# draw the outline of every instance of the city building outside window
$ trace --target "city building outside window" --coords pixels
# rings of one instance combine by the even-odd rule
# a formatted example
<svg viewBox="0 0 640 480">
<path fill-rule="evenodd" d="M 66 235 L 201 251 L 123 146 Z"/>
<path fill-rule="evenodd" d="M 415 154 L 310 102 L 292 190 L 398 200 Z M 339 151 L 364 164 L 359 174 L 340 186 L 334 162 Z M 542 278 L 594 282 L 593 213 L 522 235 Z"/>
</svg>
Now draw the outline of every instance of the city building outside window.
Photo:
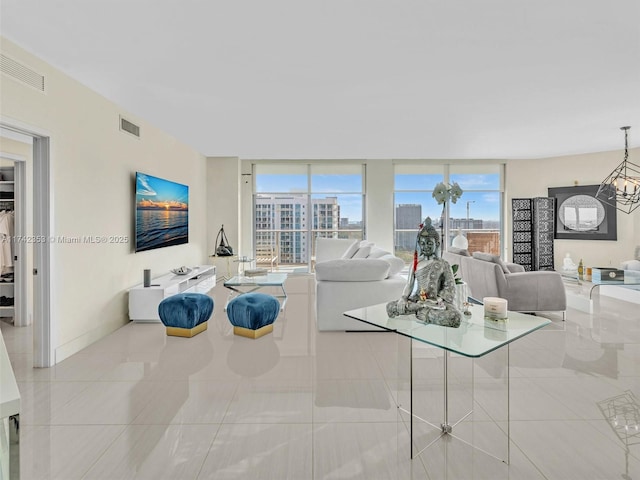
<svg viewBox="0 0 640 480">
<path fill-rule="evenodd" d="M 314 255 L 315 237 L 326 237 L 362 239 L 364 230 L 364 166 L 357 164 L 281 164 L 262 163 L 254 165 L 255 190 L 254 197 L 254 244 L 256 252 L 271 249 L 278 258 L 279 267 L 284 268 L 310 265 Z"/>
<path fill-rule="evenodd" d="M 413 164 L 395 164 L 394 169 L 394 192 L 395 214 L 394 224 L 395 254 L 404 259 L 407 264 L 412 260 L 419 225 L 429 216 L 434 226 L 443 233 L 445 248 L 451 245 L 452 238 L 459 233 L 467 238 L 470 252 L 479 251 L 500 255 L 502 246 L 502 209 L 503 195 L 502 166 L 498 164 L 488 165 L 465 164 L 460 165 Z M 432 196 L 433 189 L 440 182 L 452 183 L 457 182 L 463 190 L 463 196 L 454 204 L 448 202 L 443 218 L 443 208 Z"/>
<path fill-rule="evenodd" d="M 408 264 L 412 261 L 416 243 L 416 237 L 419 230 L 419 226 L 427 216 L 431 217 L 434 226 L 439 227 L 442 208 L 432 197 L 432 193 L 435 186 L 444 180 L 444 167 L 440 165 L 424 165 L 410 164 L 410 165 L 394 165 L 394 208 L 395 212 L 394 253 Z"/>
<path fill-rule="evenodd" d="M 458 231 L 467 237 L 469 252 L 485 252 L 500 256 L 502 252 L 502 225 L 503 197 L 502 166 L 498 164 L 492 165 L 451 165 L 449 173 L 450 182 L 457 182 L 464 191 L 463 196 L 454 204 L 450 205 L 449 212 L 449 229 L 450 237 L 449 244 Z"/>
</svg>

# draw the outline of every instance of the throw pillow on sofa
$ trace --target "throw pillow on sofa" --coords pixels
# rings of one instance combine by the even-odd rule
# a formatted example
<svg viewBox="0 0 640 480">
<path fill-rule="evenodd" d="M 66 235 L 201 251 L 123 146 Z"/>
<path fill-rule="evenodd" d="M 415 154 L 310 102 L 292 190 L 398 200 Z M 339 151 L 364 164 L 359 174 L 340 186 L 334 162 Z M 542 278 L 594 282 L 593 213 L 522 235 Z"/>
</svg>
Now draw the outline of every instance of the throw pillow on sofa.
<svg viewBox="0 0 640 480">
<path fill-rule="evenodd" d="M 388 276 L 393 276 L 398 274 L 405 268 L 405 264 L 402 259 L 389 253 L 379 258 L 389 263 L 390 267 L 388 274 Z M 367 257 L 370 258 L 372 257 Z"/>
<path fill-rule="evenodd" d="M 488 253 L 480 252 L 474 252 L 472 255 L 473 258 L 484 261 L 495 263 L 499 265 L 502 269 L 505 274 L 511 273 L 506 264 L 499 256 L 493 255 Z"/>
<path fill-rule="evenodd" d="M 351 258 L 367 258 L 371 251 L 375 243 L 365 240 L 359 242 L 357 249 Z"/>
<path fill-rule="evenodd" d="M 352 258 L 359 248 L 359 242 L 355 239 L 352 244 L 349 247 L 343 254 L 341 258 L 344 259 L 348 259 Z"/>
<path fill-rule="evenodd" d="M 353 239 L 341 239 L 316 237 L 315 241 L 315 263 L 319 263 L 327 260 L 339 258 L 344 254 L 347 249 L 355 243 L 357 243 L 357 241 Z"/>
<path fill-rule="evenodd" d="M 355 253 L 352 258 L 356 259 L 357 258 L 367 258 L 370 254 L 372 250 L 372 245 L 363 245 L 365 246 L 360 246 L 360 247 Z"/>
<path fill-rule="evenodd" d="M 356 239 L 354 242 L 347 250 L 342 256 L 341 258 L 345 259 L 354 258 L 365 258 L 370 254 L 371 248 L 375 245 L 371 241 L 363 240 L 359 242 Z"/>
</svg>

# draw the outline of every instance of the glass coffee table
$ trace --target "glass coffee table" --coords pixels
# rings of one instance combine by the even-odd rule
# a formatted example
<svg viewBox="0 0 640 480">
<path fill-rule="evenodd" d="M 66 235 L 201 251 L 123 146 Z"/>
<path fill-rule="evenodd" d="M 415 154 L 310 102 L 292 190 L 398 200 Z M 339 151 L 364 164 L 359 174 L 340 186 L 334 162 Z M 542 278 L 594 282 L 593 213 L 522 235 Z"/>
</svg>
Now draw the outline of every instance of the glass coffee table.
<svg viewBox="0 0 640 480">
<path fill-rule="evenodd" d="M 579 279 L 565 283 L 567 298 L 567 306 L 590 314 L 594 314 L 594 293 L 597 293 L 627 301 L 638 303 L 638 299 L 640 299 L 640 271 L 628 270 L 624 270 L 623 278 L 612 279 L 608 277 L 601 278 Z"/>
<path fill-rule="evenodd" d="M 485 326 L 484 313 L 484 305 L 470 305 L 471 316 L 465 316 L 460 327 L 455 328 L 426 324 L 418 320 L 412 315 L 406 315 L 390 318 L 386 311 L 386 303 L 347 311 L 344 315 L 409 339 L 409 390 L 408 409 L 397 397 L 396 402 L 399 410 L 407 414 L 410 419 L 409 431 L 411 442 L 411 458 L 417 456 L 443 437 L 449 435 L 508 464 L 510 456 L 509 403 L 509 344 L 551 323 L 547 318 L 513 312 L 508 312 L 508 322 L 505 330 L 499 330 Z M 450 388 L 450 375 L 449 362 L 451 353 L 474 359 L 481 357 L 506 347 L 506 433 L 507 441 L 506 460 L 452 433 L 454 428 L 473 413 L 476 399 L 472 399 L 471 410 L 455 422 L 450 422 L 449 413 L 451 400 L 449 392 Z M 421 342 L 444 350 L 444 366 L 443 379 L 444 409 L 442 421 L 439 425 L 430 422 L 414 414 L 414 387 L 413 370 L 414 342 Z M 423 448 L 414 452 L 414 420 L 421 421 L 440 431 L 439 435 Z M 471 388 L 473 398 L 474 387 Z M 474 381 L 472 373 L 472 386 Z M 398 358 L 400 364 L 402 359 Z"/>
<path fill-rule="evenodd" d="M 637 289 L 640 288 L 640 271 L 630 270 L 624 270 L 623 279 L 621 280 L 615 280 L 605 277 L 605 279 L 592 279 L 591 281 L 592 285 L 590 290 L 589 297 L 591 300 L 594 289 L 601 286 L 615 286 L 633 289 Z"/>
<path fill-rule="evenodd" d="M 287 295 L 284 286 L 287 277 L 287 273 L 268 273 L 265 275 L 251 277 L 239 275 L 234 276 L 223 283 L 225 287 L 232 291 L 225 305 L 225 312 L 230 299 L 235 295 L 240 295 L 256 291 L 266 287 L 274 287 L 281 291 L 274 295 L 280 302 L 280 306 L 281 312 L 284 308 L 287 300 Z"/>
</svg>

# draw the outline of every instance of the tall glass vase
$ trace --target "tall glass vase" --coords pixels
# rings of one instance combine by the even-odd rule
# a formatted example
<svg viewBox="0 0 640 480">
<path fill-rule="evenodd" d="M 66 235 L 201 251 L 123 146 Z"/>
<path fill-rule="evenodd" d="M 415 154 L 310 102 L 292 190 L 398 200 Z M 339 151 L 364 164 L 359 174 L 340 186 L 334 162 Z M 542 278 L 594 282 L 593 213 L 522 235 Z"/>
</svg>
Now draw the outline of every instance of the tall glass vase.
<svg viewBox="0 0 640 480">
<path fill-rule="evenodd" d="M 446 202 L 447 201 L 443 202 L 443 209 L 441 214 L 440 235 L 440 249 L 441 247 L 440 257 L 442 258 L 444 250 L 445 241 L 444 234 L 444 226 L 445 218 L 446 206 Z"/>
<path fill-rule="evenodd" d="M 456 307 L 457 307 L 459 311 L 464 312 L 466 308 L 465 307 L 464 303 L 468 301 L 468 294 L 469 296 L 468 285 L 464 282 L 455 285 L 456 291 L 454 303 Z"/>
</svg>

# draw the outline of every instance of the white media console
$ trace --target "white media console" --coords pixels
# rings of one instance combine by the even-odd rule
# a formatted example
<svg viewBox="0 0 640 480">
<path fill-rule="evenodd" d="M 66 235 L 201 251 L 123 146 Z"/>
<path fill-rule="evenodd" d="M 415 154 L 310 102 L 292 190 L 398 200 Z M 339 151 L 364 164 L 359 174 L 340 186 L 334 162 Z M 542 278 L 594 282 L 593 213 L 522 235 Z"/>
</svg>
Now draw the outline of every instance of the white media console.
<svg viewBox="0 0 640 480">
<path fill-rule="evenodd" d="M 184 275 L 169 273 L 151 280 L 151 286 L 145 287 L 141 284 L 129 289 L 129 317 L 131 321 L 142 322 L 160 322 L 158 311 L 158 306 L 163 299 L 179 293 L 207 293 L 216 285 L 216 267 L 211 265 L 200 265 L 192 268 L 191 273 Z"/>
</svg>

